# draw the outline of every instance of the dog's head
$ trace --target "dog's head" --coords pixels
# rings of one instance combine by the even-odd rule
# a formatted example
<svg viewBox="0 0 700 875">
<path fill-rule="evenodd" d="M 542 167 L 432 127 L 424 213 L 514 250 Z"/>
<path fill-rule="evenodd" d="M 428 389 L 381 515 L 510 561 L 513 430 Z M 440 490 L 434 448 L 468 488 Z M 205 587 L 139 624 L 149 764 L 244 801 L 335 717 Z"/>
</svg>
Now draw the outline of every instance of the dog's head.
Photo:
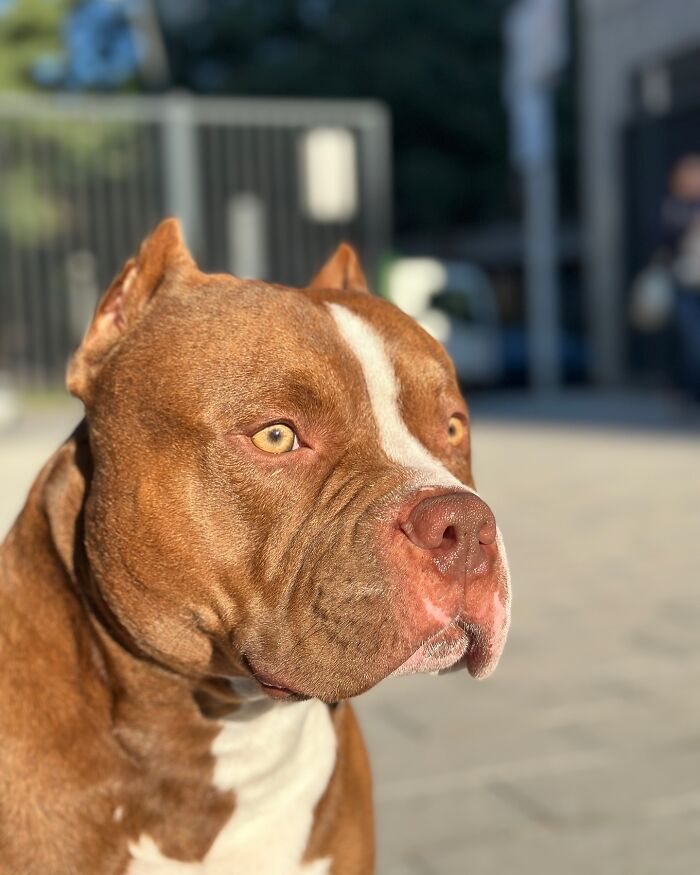
<svg viewBox="0 0 700 875">
<path fill-rule="evenodd" d="M 94 470 L 84 511 L 84 540 L 93 595 L 131 646 L 174 669 L 202 678 L 249 677 L 274 697 L 313 696 L 330 701 L 358 694 L 390 674 L 467 667 L 473 676 L 484 677 L 497 665 L 509 623 L 509 582 L 504 548 L 491 510 L 475 492 L 470 463 L 469 419 L 451 364 L 442 347 L 396 307 L 369 294 L 354 252 L 344 245 L 304 291 L 199 271 L 183 244 L 175 221 L 161 223 L 107 291 L 68 372 L 69 389 L 85 402 Z"/>
</svg>

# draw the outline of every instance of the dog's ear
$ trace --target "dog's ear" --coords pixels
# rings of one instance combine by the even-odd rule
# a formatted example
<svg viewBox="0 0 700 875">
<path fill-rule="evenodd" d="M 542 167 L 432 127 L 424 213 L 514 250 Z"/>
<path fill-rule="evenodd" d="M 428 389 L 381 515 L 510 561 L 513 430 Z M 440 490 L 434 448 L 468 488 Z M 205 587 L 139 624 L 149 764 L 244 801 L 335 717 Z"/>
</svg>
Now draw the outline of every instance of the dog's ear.
<svg viewBox="0 0 700 875">
<path fill-rule="evenodd" d="M 128 260 L 99 302 L 94 316 L 80 346 L 74 354 L 68 366 L 66 382 L 69 392 L 87 402 L 92 381 L 104 358 L 133 327 L 166 278 L 176 273 L 197 268 L 183 240 L 179 222 L 172 217 L 161 222 L 146 240 L 142 243 L 136 256 Z"/>
<path fill-rule="evenodd" d="M 348 291 L 369 293 L 367 281 L 356 252 L 349 244 L 341 243 L 332 256 L 310 282 L 307 288 L 334 289 Z"/>
</svg>

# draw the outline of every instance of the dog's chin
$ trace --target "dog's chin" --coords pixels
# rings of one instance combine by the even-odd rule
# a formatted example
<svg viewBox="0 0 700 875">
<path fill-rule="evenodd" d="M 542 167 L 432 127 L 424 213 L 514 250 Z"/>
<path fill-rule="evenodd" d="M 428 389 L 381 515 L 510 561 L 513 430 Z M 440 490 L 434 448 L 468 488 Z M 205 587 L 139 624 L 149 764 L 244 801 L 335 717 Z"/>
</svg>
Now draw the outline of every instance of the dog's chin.
<svg viewBox="0 0 700 875">
<path fill-rule="evenodd" d="M 466 627 L 457 621 L 453 621 L 441 629 L 419 645 L 408 658 L 396 669 L 392 672 L 391 676 L 420 673 L 430 673 L 434 674 L 455 670 L 463 665 L 469 653 L 472 639 Z"/>
<path fill-rule="evenodd" d="M 484 630 L 474 624 L 466 623 L 461 620 L 454 620 L 418 646 L 414 651 L 390 676 L 421 673 L 448 674 L 465 668 L 473 678 L 482 679 L 488 676 L 495 668 L 501 648 Z"/>
<path fill-rule="evenodd" d="M 294 680 L 293 676 L 282 671 L 273 673 L 244 655 L 242 661 L 249 674 L 247 681 L 257 695 L 274 700 L 294 702 L 314 698 L 330 703 L 362 694 L 385 678 L 417 673 L 446 674 L 465 668 L 474 679 L 486 678 L 496 667 L 505 636 L 506 627 L 498 630 L 497 634 L 487 627 L 458 617 L 440 628 L 428 638 L 416 644 L 408 657 L 392 671 L 387 674 L 378 667 L 378 674 L 363 672 L 361 677 L 354 676 L 326 677 L 327 685 L 310 685 Z"/>
</svg>

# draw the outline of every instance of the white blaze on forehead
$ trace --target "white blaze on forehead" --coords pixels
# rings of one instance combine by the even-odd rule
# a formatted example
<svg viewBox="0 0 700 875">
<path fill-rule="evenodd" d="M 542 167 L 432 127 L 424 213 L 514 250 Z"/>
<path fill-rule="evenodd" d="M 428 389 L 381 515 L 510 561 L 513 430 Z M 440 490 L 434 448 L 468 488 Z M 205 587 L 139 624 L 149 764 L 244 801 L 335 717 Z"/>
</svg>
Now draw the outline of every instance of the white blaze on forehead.
<svg viewBox="0 0 700 875">
<path fill-rule="evenodd" d="M 363 372 L 382 448 L 391 461 L 415 472 L 415 485 L 423 487 L 450 487 L 464 491 L 473 491 L 454 476 L 445 466 L 432 456 L 422 443 L 409 431 L 401 415 L 399 404 L 399 385 L 394 368 L 379 334 L 363 319 L 342 305 L 332 303 L 327 305 L 342 336 L 358 360 Z"/>
</svg>

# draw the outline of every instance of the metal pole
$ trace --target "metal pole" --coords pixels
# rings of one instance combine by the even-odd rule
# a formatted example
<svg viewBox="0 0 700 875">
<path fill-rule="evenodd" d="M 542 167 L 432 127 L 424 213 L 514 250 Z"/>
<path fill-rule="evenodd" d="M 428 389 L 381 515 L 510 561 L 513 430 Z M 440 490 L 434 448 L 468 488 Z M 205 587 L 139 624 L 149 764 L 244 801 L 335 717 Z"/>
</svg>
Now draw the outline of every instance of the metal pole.
<svg viewBox="0 0 700 875">
<path fill-rule="evenodd" d="M 511 145 L 514 164 L 519 168 L 523 186 L 524 230 L 524 260 L 527 332 L 530 386 L 537 392 L 555 391 L 561 383 L 561 358 L 557 208 L 556 157 L 552 88 L 568 57 L 565 0 L 515 0 L 504 19 L 504 33 L 507 50 L 504 91 L 511 119 Z"/>
<path fill-rule="evenodd" d="M 202 239 L 202 202 L 197 119 L 191 101 L 184 97 L 171 97 L 166 100 L 166 121 L 162 137 L 164 162 L 165 194 L 167 211 L 181 220 L 186 241 L 195 258 L 201 253 Z"/>
<path fill-rule="evenodd" d="M 560 315 L 558 272 L 557 193 L 554 150 L 544 150 L 537 160 L 525 165 L 522 170 L 524 202 L 524 221 L 526 308 L 530 384 L 533 389 L 544 392 L 555 390 L 561 382 L 561 360 Z M 543 95 L 543 112 L 547 114 L 546 124 L 551 125 L 552 104 L 551 95 Z"/>
</svg>

